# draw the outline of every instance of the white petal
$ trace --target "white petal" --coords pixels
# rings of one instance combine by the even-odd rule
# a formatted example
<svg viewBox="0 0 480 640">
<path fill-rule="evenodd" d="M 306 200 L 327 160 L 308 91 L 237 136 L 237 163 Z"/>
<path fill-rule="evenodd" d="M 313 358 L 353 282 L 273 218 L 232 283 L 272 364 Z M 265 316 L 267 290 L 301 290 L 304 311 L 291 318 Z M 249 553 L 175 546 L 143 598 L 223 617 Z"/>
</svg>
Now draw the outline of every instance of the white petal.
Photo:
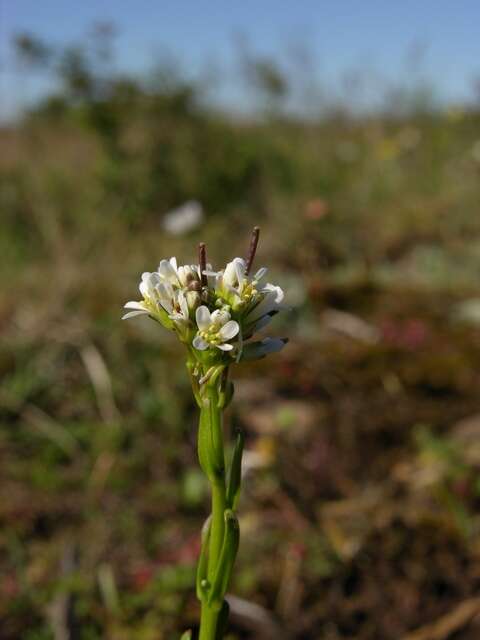
<svg viewBox="0 0 480 640">
<path fill-rule="evenodd" d="M 221 272 L 214 272 L 212 266 L 207 263 L 207 269 L 203 272 L 207 277 L 207 282 L 209 287 L 214 289 L 219 290 L 219 281 L 221 277 Z M 200 267 L 199 269 L 199 275 L 200 273 Z"/>
<path fill-rule="evenodd" d="M 239 323 L 233 320 L 231 320 L 222 326 L 219 332 L 219 335 L 222 340 L 227 341 L 231 339 L 237 335 L 239 331 Z"/>
<path fill-rule="evenodd" d="M 241 258 L 235 258 L 234 262 L 235 264 L 235 269 L 238 282 L 239 286 L 245 279 L 246 265 L 245 261 Z"/>
<path fill-rule="evenodd" d="M 185 268 L 184 266 L 180 266 L 177 270 L 177 276 L 179 281 L 182 286 L 186 286 L 186 273 Z"/>
<path fill-rule="evenodd" d="M 233 287 L 233 286 L 226 284 L 225 285 L 225 289 L 228 293 L 237 298 L 240 300 L 241 299 L 239 295 L 238 290 Z"/>
<path fill-rule="evenodd" d="M 181 290 L 178 295 L 178 302 L 179 302 L 182 313 L 185 318 L 188 318 L 189 314 L 189 311 L 187 302 L 185 294 Z"/>
<path fill-rule="evenodd" d="M 131 311 L 123 315 L 121 319 L 123 320 L 131 318 L 136 316 L 141 315 L 147 314 L 148 316 L 148 311 L 144 310 L 138 310 L 134 311 Z"/>
<path fill-rule="evenodd" d="M 141 281 L 139 287 L 140 293 L 141 293 L 143 297 L 148 297 L 148 281 L 150 277 L 151 273 L 149 272 L 144 272 L 141 277 Z"/>
<path fill-rule="evenodd" d="M 222 344 L 216 345 L 218 349 L 222 350 L 223 351 L 229 351 L 233 349 L 234 348 L 233 345 L 232 345 L 228 343 L 224 343 L 226 344 Z"/>
<path fill-rule="evenodd" d="M 178 284 L 178 279 L 176 271 L 170 262 L 166 260 L 162 260 L 160 263 L 158 272 L 161 277 L 173 284 Z"/>
<path fill-rule="evenodd" d="M 224 272 L 223 277 L 225 284 L 232 286 L 237 286 L 243 278 L 243 276 L 245 269 L 245 261 L 241 258 L 236 258 L 227 265 Z"/>
<path fill-rule="evenodd" d="M 280 287 L 269 284 L 267 284 L 262 291 L 264 296 L 257 306 L 252 309 L 247 318 L 248 322 L 252 322 L 271 312 L 279 309 L 279 306 L 284 297 L 283 291 Z"/>
<path fill-rule="evenodd" d="M 193 343 L 193 347 L 197 349 L 198 350 L 206 350 L 209 346 L 209 344 L 202 338 L 198 335 L 193 339 L 192 345 Z"/>
<path fill-rule="evenodd" d="M 196 309 L 196 320 L 198 328 L 202 331 L 208 329 L 211 323 L 211 315 L 209 309 L 204 305 L 201 306 Z"/>
<path fill-rule="evenodd" d="M 171 257 L 169 261 L 175 272 L 177 272 L 178 268 L 177 267 L 177 261 L 176 257 Z"/>
<path fill-rule="evenodd" d="M 221 309 L 216 309 L 211 315 L 210 322 L 220 327 L 224 325 L 229 321 L 231 316 L 228 312 Z"/>
<path fill-rule="evenodd" d="M 273 295 L 274 293 L 274 300 L 276 304 L 280 304 L 283 301 L 284 297 L 284 293 L 280 286 L 267 283 L 263 289 L 263 291 L 266 291 Z"/>
<path fill-rule="evenodd" d="M 259 269 L 254 276 L 254 280 L 258 282 L 259 281 L 265 276 L 268 270 L 267 268 L 263 267 Z"/>
<path fill-rule="evenodd" d="M 142 276 L 142 281 L 139 287 L 140 291 L 144 297 L 153 297 L 154 293 L 155 287 L 160 281 L 159 276 L 156 272 L 148 273 L 150 272 L 145 272 Z"/>
<path fill-rule="evenodd" d="M 168 313 L 172 313 L 173 309 L 173 302 L 172 304 L 173 296 L 173 290 L 171 287 L 170 283 L 161 283 L 157 286 L 157 290 L 159 301 L 162 306 Z"/>
<path fill-rule="evenodd" d="M 146 311 L 146 307 L 145 307 L 144 303 L 135 301 L 128 301 L 124 306 L 124 308 Z"/>
</svg>

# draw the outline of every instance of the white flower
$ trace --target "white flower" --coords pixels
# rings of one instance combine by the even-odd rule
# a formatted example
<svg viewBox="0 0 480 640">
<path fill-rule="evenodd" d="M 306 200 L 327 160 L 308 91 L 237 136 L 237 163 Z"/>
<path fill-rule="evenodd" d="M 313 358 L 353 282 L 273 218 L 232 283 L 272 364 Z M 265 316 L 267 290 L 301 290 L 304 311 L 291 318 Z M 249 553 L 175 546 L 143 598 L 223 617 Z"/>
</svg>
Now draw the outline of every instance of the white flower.
<svg viewBox="0 0 480 640">
<path fill-rule="evenodd" d="M 182 289 L 174 288 L 170 281 L 156 272 L 144 272 L 139 287 L 140 292 L 143 297 L 143 301 L 139 302 L 135 301 L 126 302 L 125 308 L 134 310 L 125 314 L 122 319 L 126 319 L 143 314 L 151 315 L 167 327 L 172 328 L 174 322 L 180 328 L 185 328 L 190 323 L 189 318 L 189 308 L 187 302 L 186 296 Z"/>
<path fill-rule="evenodd" d="M 189 309 L 185 293 L 180 289 L 176 289 L 168 282 L 160 282 L 156 288 L 158 299 L 163 309 L 167 312 L 170 319 L 178 323 L 189 323 Z"/>
<path fill-rule="evenodd" d="M 175 286 L 180 286 L 180 285 L 177 273 L 178 268 L 177 265 L 177 261 L 175 257 L 171 257 L 170 260 L 162 259 L 160 262 L 158 269 L 158 274 L 161 279 L 170 283 Z"/>
<path fill-rule="evenodd" d="M 175 330 L 180 340 L 198 351 L 211 350 L 210 354 L 221 352 L 234 352 L 237 362 L 244 359 L 258 358 L 283 348 L 285 340 L 267 338 L 262 341 L 251 343 L 247 342 L 255 332 L 266 326 L 274 315 L 282 308 L 284 293 L 280 287 L 269 283 L 265 284 L 259 283 L 268 271 L 262 267 L 252 277 L 247 273 L 252 263 L 259 232 L 255 232 L 250 247 L 250 253 L 247 261 L 238 257 L 227 264 L 224 270 L 215 273 L 205 259 L 205 244 L 199 246 L 199 265 L 178 265 L 175 257 L 161 260 L 156 272 L 143 273 L 139 287 L 143 299 L 139 301 L 130 301 L 124 307 L 130 311 L 124 314 L 123 319 L 145 314 L 157 320 L 167 328 Z"/>
<path fill-rule="evenodd" d="M 127 319 L 135 316 L 144 314 L 151 315 L 155 317 L 159 316 L 158 319 L 166 314 L 162 313 L 158 298 L 157 287 L 160 283 L 160 276 L 156 273 L 146 272 L 142 274 L 139 290 L 143 297 L 143 301 L 139 302 L 135 301 L 130 301 L 125 304 L 125 308 L 134 310 L 127 313 L 121 319 Z"/>
<path fill-rule="evenodd" d="M 216 310 L 212 314 L 204 304 L 196 309 L 196 320 L 199 330 L 193 341 L 193 346 L 198 350 L 205 350 L 212 347 L 215 347 L 223 351 L 229 351 L 233 349 L 233 345 L 227 342 L 236 336 L 239 332 L 239 324 L 235 321 L 230 319 L 230 314 L 223 310 Z"/>
<path fill-rule="evenodd" d="M 168 232 L 174 235 L 181 235 L 193 229 L 201 224 L 204 217 L 203 208 L 200 202 L 193 200 L 186 202 L 182 205 L 166 213 L 162 221 L 163 228 Z"/>
<path fill-rule="evenodd" d="M 257 295 L 263 291 L 258 286 L 259 282 L 267 272 L 266 268 L 259 269 L 251 279 L 246 272 L 246 261 L 238 257 L 226 265 L 225 270 L 215 273 L 207 272 L 207 275 L 215 277 L 214 286 L 216 294 L 235 310 L 240 310 L 245 308 L 259 299 Z"/>
<path fill-rule="evenodd" d="M 267 283 L 260 293 L 258 302 L 249 310 L 245 318 L 245 323 L 249 325 L 254 324 L 256 330 L 258 330 L 267 324 L 273 315 L 282 309 L 282 304 L 284 297 L 284 293 L 280 286 Z"/>
<path fill-rule="evenodd" d="M 127 309 L 132 309 L 134 310 L 126 313 L 122 316 L 122 320 L 128 319 L 136 316 L 146 314 L 150 314 L 150 311 L 148 310 L 143 302 L 129 301 L 123 307 Z"/>
</svg>

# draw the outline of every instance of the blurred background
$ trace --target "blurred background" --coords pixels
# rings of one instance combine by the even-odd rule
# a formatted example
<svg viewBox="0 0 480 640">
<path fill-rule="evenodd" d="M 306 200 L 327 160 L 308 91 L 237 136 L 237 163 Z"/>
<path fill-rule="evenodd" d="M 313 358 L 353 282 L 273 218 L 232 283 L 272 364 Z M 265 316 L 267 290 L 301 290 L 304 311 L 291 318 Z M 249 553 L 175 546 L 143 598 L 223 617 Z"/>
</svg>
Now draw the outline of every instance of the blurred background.
<svg viewBox="0 0 480 640">
<path fill-rule="evenodd" d="M 82 2 L 2 0 L 0 14 L 0 640 L 170 640 L 198 620 L 198 608 L 193 589 L 199 530 L 208 509 L 208 488 L 196 462 L 196 417 L 179 344 L 150 320 L 120 321 L 124 301 L 137 299 L 140 272 L 157 268 L 160 258 L 176 255 L 183 264 L 195 261 L 198 241 L 205 240 L 214 267 L 246 251 L 253 224 L 263 229 L 256 264 L 270 267 L 270 280 L 284 286 L 291 310 L 272 324 L 273 334 L 291 337 L 287 349 L 267 361 L 236 367 L 236 399 L 228 413 L 227 432 L 240 425 L 247 437 L 245 481 L 240 507 L 242 542 L 234 580 L 230 639 L 327 640 L 472 640 L 479 637 L 480 587 L 480 283 L 480 7 L 476 1 L 370 2 L 201 2 Z"/>
</svg>

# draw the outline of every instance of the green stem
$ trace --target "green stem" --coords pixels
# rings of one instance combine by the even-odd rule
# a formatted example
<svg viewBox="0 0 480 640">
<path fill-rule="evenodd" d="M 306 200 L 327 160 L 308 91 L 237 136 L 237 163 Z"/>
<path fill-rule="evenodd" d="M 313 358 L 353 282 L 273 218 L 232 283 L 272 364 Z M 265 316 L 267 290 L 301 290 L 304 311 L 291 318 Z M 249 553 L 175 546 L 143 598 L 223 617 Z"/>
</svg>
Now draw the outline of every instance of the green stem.
<svg viewBox="0 0 480 640">
<path fill-rule="evenodd" d="M 211 485 L 212 495 L 212 520 L 209 551 L 208 574 L 209 583 L 213 581 L 224 538 L 224 513 L 226 508 L 225 489 L 225 483 Z"/>
<path fill-rule="evenodd" d="M 213 473 L 208 474 L 211 483 L 212 503 L 212 510 L 210 536 L 208 554 L 208 564 L 207 575 L 208 583 L 212 583 L 220 556 L 223 542 L 225 525 L 224 514 L 226 507 L 226 491 L 223 443 L 222 410 L 218 407 L 218 390 L 212 384 L 208 389 L 208 396 L 201 410 L 202 414 L 201 419 L 206 420 L 210 427 L 211 460 L 215 463 Z M 199 640 L 217 640 L 217 630 L 220 614 L 220 610 L 217 603 L 210 605 L 204 600 L 202 604 Z"/>
<path fill-rule="evenodd" d="M 206 603 L 202 603 L 201 618 L 199 640 L 216 640 L 218 619 L 219 617 L 220 611 L 217 611 L 210 607 Z"/>
</svg>

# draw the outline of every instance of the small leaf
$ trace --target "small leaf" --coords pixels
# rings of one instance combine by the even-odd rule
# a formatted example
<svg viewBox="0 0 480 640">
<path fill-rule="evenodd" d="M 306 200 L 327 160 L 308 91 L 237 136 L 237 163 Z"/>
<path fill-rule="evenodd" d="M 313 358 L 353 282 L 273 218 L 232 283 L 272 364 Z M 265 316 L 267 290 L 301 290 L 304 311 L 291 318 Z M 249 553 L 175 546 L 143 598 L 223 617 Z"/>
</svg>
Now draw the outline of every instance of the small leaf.
<svg viewBox="0 0 480 640">
<path fill-rule="evenodd" d="M 231 381 L 227 381 L 225 388 L 225 390 L 219 393 L 219 401 L 218 405 L 220 409 L 225 409 L 230 403 L 233 397 L 234 393 L 234 386 Z"/>
<path fill-rule="evenodd" d="M 238 431 L 229 472 L 229 478 L 226 496 L 226 501 L 228 508 L 235 509 L 238 500 L 241 484 L 241 467 L 244 444 L 244 437 L 243 432 Z"/>
<path fill-rule="evenodd" d="M 182 635 L 180 640 L 191 640 L 192 636 L 192 631 L 190 630 L 186 630 Z"/>
<path fill-rule="evenodd" d="M 206 592 L 204 584 L 207 576 L 207 553 L 211 527 L 211 516 L 209 516 L 203 526 L 201 536 L 201 547 L 196 576 L 196 589 L 197 597 L 201 602 L 206 598 Z"/>
<path fill-rule="evenodd" d="M 228 586 L 238 549 L 240 534 L 238 521 L 233 511 L 229 509 L 224 511 L 225 529 L 224 539 L 220 555 L 212 585 L 208 598 L 208 605 L 215 604 L 222 606 L 224 595 Z"/>
</svg>

